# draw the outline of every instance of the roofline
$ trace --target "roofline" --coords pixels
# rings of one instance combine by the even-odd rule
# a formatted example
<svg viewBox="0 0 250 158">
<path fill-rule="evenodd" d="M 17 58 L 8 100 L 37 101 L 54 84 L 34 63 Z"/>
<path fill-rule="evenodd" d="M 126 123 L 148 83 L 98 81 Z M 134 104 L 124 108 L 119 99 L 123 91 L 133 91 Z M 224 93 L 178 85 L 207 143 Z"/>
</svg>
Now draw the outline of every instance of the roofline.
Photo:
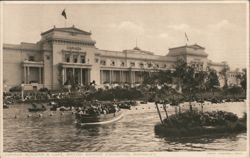
<svg viewBox="0 0 250 158">
<path fill-rule="evenodd" d="M 124 49 L 126 50 L 122 50 L 128 52 L 132 51 L 141 52 L 148 55 L 155 55 L 153 52 L 145 50 L 139 49 L 141 50 L 131 49 Z"/>
<path fill-rule="evenodd" d="M 123 51 L 110 50 L 102 49 L 96 48 L 100 51 L 112 52 L 119 53 L 123 53 Z"/>
<path fill-rule="evenodd" d="M 41 35 L 43 35 L 51 32 L 54 31 L 68 32 L 70 31 L 61 30 L 64 29 L 68 29 L 72 28 L 81 32 L 81 34 L 90 35 L 91 35 L 91 33 L 86 31 L 84 31 L 80 29 L 76 28 L 74 27 L 75 26 L 71 27 L 57 28 L 55 27 L 46 31 L 41 33 Z"/>
<path fill-rule="evenodd" d="M 177 47 L 169 48 L 169 50 L 175 49 L 188 47 L 189 48 L 196 45 L 200 47 L 201 49 L 205 49 L 205 48 L 197 44 L 192 44 L 194 45 L 186 45 Z"/>
<path fill-rule="evenodd" d="M 42 51 L 42 49 L 36 48 L 26 48 L 21 46 L 23 45 L 18 44 L 20 45 L 14 44 L 8 44 L 4 43 L 3 45 L 3 49 L 19 50 L 33 51 L 38 52 Z M 11 47 L 12 46 L 14 47 Z"/>
</svg>

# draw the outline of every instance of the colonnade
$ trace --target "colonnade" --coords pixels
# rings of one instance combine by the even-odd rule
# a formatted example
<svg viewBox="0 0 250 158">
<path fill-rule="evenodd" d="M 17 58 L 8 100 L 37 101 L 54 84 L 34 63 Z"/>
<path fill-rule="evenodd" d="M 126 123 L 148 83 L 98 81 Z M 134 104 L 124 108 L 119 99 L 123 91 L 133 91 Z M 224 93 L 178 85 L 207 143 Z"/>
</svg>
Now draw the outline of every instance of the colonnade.
<svg viewBox="0 0 250 158">
<path fill-rule="evenodd" d="M 142 72 L 138 71 L 134 71 L 118 70 L 101 70 L 100 73 L 100 78 L 101 84 L 106 83 L 113 83 L 115 82 L 120 83 L 124 83 L 126 82 L 131 83 L 142 82 L 143 78 L 140 73 Z"/>
<path fill-rule="evenodd" d="M 71 72 L 73 77 L 75 78 L 75 76 L 77 76 L 77 80 L 79 84 L 83 85 L 84 84 L 88 84 L 90 81 L 90 69 L 82 68 L 62 68 L 62 73 L 61 71 L 62 77 L 62 81 L 63 85 L 69 78 L 68 77 L 69 74 L 67 74 Z"/>
<path fill-rule="evenodd" d="M 24 67 L 24 72 L 23 76 L 24 76 L 23 80 L 24 84 L 29 84 L 31 80 L 31 74 L 30 70 L 31 68 L 34 69 L 34 68 L 37 69 L 38 69 L 38 81 L 36 81 L 40 84 L 43 84 L 43 67 L 38 67 L 24 66 L 23 69 Z"/>
</svg>

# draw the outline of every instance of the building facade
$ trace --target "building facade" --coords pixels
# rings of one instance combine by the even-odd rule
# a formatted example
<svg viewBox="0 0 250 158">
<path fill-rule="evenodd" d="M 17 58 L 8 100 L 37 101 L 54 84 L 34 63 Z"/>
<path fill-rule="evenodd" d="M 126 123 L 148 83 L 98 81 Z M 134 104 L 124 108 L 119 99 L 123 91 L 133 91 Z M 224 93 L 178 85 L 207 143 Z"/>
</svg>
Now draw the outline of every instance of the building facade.
<svg viewBox="0 0 250 158">
<path fill-rule="evenodd" d="M 215 63 L 208 59 L 208 55 L 205 51 L 205 48 L 198 45 L 199 44 L 181 46 L 181 47 L 170 48 L 168 54 L 164 56 L 156 55 L 152 52 L 146 51 L 136 47 L 132 49 L 120 51 L 114 51 L 98 49 L 95 45 L 96 43 L 91 37 L 91 33 L 82 30 L 72 26 L 73 27 L 61 28 L 57 28 L 55 27 L 45 32 L 41 33 L 41 39 L 36 43 L 22 43 L 18 45 L 8 44 L 3 44 L 3 80 L 5 88 L 8 89 L 14 86 L 23 85 L 31 88 L 32 89 L 39 89 L 43 87 L 50 89 L 57 89 L 73 80 L 76 84 L 85 85 L 93 81 L 98 85 L 109 83 L 139 83 L 143 81 L 142 73 L 154 71 L 160 69 L 162 70 L 173 69 L 175 64 L 178 59 L 182 59 L 199 70 L 205 70 L 208 66 L 214 69 L 218 72 L 222 70 L 227 64 L 223 62 L 221 63 Z"/>
</svg>

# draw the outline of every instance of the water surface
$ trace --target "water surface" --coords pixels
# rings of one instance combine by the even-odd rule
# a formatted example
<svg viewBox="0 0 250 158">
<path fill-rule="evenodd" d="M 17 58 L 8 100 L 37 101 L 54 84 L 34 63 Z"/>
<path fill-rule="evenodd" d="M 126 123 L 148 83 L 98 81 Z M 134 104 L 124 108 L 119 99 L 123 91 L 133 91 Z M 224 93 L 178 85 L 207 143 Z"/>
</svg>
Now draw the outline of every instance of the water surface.
<svg viewBox="0 0 250 158">
<path fill-rule="evenodd" d="M 28 105 L 13 105 L 10 109 L 4 109 L 3 114 L 3 124 L 4 122 L 3 134 L 4 152 L 25 152 L 29 151 L 36 152 L 68 152 L 66 151 L 87 152 L 95 151 L 104 152 L 115 152 L 166 151 L 245 151 L 247 138 L 246 133 L 222 135 L 215 135 L 186 138 L 160 138 L 154 134 L 154 125 L 159 122 L 159 117 L 155 111 L 151 112 L 137 113 L 129 112 L 125 114 L 124 118 L 117 122 L 112 124 L 85 128 L 76 127 L 74 123 L 74 115 L 70 112 L 65 112 L 63 115 L 59 112 L 54 113 L 51 117 L 49 111 L 44 112 L 42 118 L 38 118 L 38 114 L 28 117 Z M 245 103 L 228 103 L 221 106 L 217 105 L 216 106 L 210 105 L 207 109 L 211 110 L 222 109 L 234 112 L 241 116 L 246 111 L 246 107 Z"/>
</svg>

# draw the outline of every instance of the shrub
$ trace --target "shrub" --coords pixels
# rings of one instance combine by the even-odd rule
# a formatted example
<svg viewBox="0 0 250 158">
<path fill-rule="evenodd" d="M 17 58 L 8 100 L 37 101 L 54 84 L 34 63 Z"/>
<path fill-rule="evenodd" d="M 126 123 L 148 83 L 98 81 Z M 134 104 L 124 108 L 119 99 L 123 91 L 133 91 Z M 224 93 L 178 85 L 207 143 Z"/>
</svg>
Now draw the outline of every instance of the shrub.
<svg viewBox="0 0 250 158">
<path fill-rule="evenodd" d="M 136 88 L 124 89 L 120 87 L 115 87 L 117 88 L 103 90 L 99 90 L 94 93 L 89 95 L 88 98 L 88 100 L 92 99 L 103 100 L 107 101 L 108 100 L 112 100 L 116 99 L 120 100 L 124 100 L 128 99 L 129 100 L 138 99 L 143 97 L 143 93 L 142 95 L 141 91 L 134 89 Z"/>
<path fill-rule="evenodd" d="M 208 126 L 225 125 L 229 122 L 236 122 L 238 119 L 237 115 L 234 114 L 230 112 L 220 111 L 216 112 L 214 111 L 210 112 L 206 112 L 202 113 L 195 111 L 188 111 L 177 115 L 173 115 L 169 117 L 170 118 L 164 120 L 164 122 L 167 126 L 172 127 L 183 127 L 188 128 L 198 126 Z"/>
<path fill-rule="evenodd" d="M 22 90 L 21 86 L 17 86 L 10 88 L 10 90 L 8 91 L 13 92 L 21 92 Z"/>
<path fill-rule="evenodd" d="M 48 92 L 48 88 L 40 88 L 39 91 L 42 92 Z"/>
<path fill-rule="evenodd" d="M 155 125 L 155 131 L 157 135 L 162 136 L 178 137 L 187 136 L 194 136 L 207 134 L 220 133 L 230 133 L 245 132 L 246 130 L 246 115 L 242 116 L 244 117 L 240 119 L 238 119 L 237 115 L 234 114 L 229 112 L 222 111 L 214 112 L 216 111 L 210 112 L 201 113 L 193 111 L 189 111 L 181 114 L 169 116 L 169 119 L 165 119 L 163 123 L 164 124 L 159 124 Z"/>
</svg>

